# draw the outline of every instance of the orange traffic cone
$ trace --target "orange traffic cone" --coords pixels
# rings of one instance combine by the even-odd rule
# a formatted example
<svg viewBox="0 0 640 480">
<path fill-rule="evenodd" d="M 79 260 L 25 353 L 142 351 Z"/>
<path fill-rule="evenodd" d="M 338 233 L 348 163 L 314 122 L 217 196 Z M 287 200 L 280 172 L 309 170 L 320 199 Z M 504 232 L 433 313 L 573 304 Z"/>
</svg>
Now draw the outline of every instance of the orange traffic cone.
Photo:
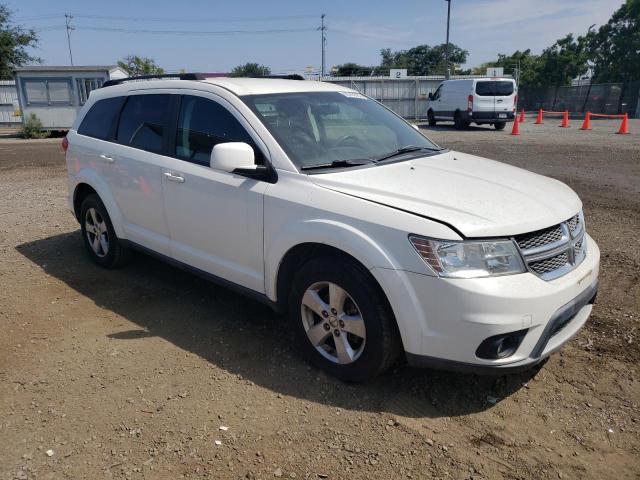
<svg viewBox="0 0 640 480">
<path fill-rule="evenodd" d="M 524 123 L 525 115 L 525 111 L 523 107 L 520 114 L 519 122 L 522 123 Z"/>
<path fill-rule="evenodd" d="M 539 109 L 536 121 L 533 123 L 538 124 L 543 124 L 543 110 L 541 109 Z"/>
<path fill-rule="evenodd" d="M 587 111 L 585 115 L 584 121 L 582 127 L 579 129 L 584 130 L 591 130 L 590 123 L 590 119 L 591 115 L 589 111 Z"/>
<path fill-rule="evenodd" d="M 616 134 L 629 134 L 628 123 L 628 115 L 629 114 L 625 113 L 619 130 Z"/>
<path fill-rule="evenodd" d="M 569 126 L 569 117 L 568 112 L 566 109 L 563 113 L 563 119 L 561 124 L 560 127 L 564 128 L 568 128 Z"/>
<path fill-rule="evenodd" d="M 513 124 L 511 135 L 519 135 L 519 122 L 518 118 L 515 118 Z"/>
</svg>

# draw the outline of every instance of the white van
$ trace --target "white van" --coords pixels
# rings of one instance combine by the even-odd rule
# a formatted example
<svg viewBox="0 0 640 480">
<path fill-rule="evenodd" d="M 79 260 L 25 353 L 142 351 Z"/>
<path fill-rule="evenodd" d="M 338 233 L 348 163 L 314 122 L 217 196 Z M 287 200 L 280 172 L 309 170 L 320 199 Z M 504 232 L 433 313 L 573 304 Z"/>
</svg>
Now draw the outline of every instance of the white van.
<svg viewBox="0 0 640 480">
<path fill-rule="evenodd" d="M 455 127 L 460 130 L 469 126 L 472 122 L 477 125 L 488 124 L 492 125 L 498 130 L 503 130 L 507 121 L 513 121 L 517 103 L 517 88 L 514 80 L 509 78 L 480 78 L 474 79 L 445 80 L 434 93 L 430 94 L 427 110 L 429 126 L 435 126 L 437 121 L 443 120 L 454 121 Z"/>
</svg>

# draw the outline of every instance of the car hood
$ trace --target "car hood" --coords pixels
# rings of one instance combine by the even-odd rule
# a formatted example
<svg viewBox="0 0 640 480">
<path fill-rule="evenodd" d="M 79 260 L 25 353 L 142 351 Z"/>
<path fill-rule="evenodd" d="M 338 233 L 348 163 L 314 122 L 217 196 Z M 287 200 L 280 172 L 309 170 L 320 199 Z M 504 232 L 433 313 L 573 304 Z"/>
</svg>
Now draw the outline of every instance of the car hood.
<svg viewBox="0 0 640 480">
<path fill-rule="evenodd" d="M 581 201 L 572 189 L 559 181 L 495 161 L 459 152 L 448 151 L 440 154 L 366 168 L 347 169 L 332 173 L 311 175 L 311 180 L 318 186 L 409 212 L 451 225 L 466 237 L 508 236 L 538 230 L 567 220 L 581 209 Z"/>
</svg>

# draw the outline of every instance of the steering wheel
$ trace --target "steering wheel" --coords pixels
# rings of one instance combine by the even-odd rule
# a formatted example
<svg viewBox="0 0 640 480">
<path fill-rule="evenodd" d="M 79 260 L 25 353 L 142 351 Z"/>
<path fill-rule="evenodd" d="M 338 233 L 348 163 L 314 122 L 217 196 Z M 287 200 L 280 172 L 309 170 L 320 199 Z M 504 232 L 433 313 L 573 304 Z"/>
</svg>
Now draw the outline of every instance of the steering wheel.
<svg viewBox="0 0 640 480">
<path fill-rule="evenodd" d="M 355 136 L 350 134 L 346 134 L 339 138 L 336 142 L 334 146 L 335 147 L 350 146 L 355 145 L 359 145 L 361 144 L 360 139 L 359 139 Z"/>
</svg>

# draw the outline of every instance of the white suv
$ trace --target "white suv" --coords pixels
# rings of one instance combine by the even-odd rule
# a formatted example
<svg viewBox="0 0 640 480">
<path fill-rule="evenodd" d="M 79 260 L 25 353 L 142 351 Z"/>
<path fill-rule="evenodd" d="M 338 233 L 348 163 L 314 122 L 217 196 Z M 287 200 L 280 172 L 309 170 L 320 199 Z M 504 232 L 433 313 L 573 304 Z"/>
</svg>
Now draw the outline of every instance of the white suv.
<svg viewBox="0 0 640 480">
<path fill-rule="evenodd" d="M 328 83 L 283 79 L 201 78 L 192 74 L 180 78 L 122 82 L 94 91 L 63 142 L 69 175 L 69 204 L 81 226 L 83 239 L 93 260 L 106 268 L 122 265 L 132 248 L 149 252 L 287 312 L 303 353 L 316 365 L 341 378 L 353 381 L 365 380 L 387 369 L 403 353 L 410 364 L 458 370 L 501 373 L 525 369 L 538 363 L 570 339 L 586 323 L 596 294 L 599 259 L 599 248 L 586 233 L 579 197 L 561 182 L 494 161 L 441 148 L 384 106 L 352 90 Z"/>
</svg>

